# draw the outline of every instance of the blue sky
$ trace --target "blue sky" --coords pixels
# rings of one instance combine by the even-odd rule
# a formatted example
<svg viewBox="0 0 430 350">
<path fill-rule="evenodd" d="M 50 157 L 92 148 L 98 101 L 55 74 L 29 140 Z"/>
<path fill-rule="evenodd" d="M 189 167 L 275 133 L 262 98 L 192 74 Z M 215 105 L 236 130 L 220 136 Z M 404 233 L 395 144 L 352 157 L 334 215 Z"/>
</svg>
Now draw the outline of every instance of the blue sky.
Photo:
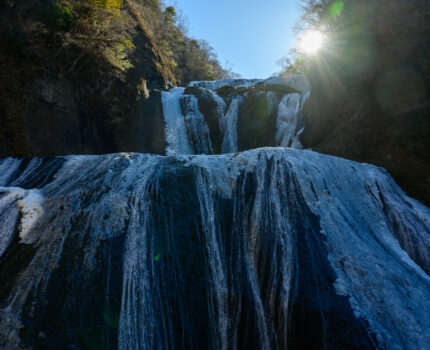
<svg viewBox="0 0 430 350">
<path fill-rule="evenodd" d="M 181 11 L 186 18 L 189 30 L 189 35 L 197 39 L 206 39 L 215 50 L 222 64 L 229 62 L 234 72 L 241 74 L 245 78 L 265 78 L 281 69 L 275 62 L 288 53 L 289 49 L 293 47 L 295 42 L 295 36 L 292 29 L 300 15 L 299 0 L 171 0 L 166 2 L 172 4 Z"/>
</svg>

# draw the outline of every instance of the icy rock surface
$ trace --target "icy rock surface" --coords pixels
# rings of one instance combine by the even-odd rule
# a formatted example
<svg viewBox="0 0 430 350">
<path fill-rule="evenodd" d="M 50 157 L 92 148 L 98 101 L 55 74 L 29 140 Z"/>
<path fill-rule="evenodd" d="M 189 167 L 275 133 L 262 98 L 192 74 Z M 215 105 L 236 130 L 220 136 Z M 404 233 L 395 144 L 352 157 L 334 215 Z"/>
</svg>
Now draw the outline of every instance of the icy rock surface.
<svg viewBox="0 0 430 350">
<path fill-rule="evenodd" d="M 306 151 L 278 148 L 265 148 L 235 154 L 164 156 L 136 154 L 116 154 L 101 156 L 74 156 L 51 159 L 0 159 L 0 348 L 5 349 L 248 349 L 364 349 L 426 349 L 430 343 L 430 209 L 407 197 L 383 169 Z M 30 224 L 21 224 L 27 218 L 31 218 Z"/>
<path fill-rule="evenodd" d="M 199 87 L 214 91 L 220 88 L 225 86 L 240 87 L 250 87 L 262 81 L 261 79 L 221 79 L 223 80 L 211 81 L 195 81 L 190 83 L 189 86 L 195 87 Z"/>
<path fill-rule="evenodd" d="M 278 107 L 278 112 L 276 134 L 276 140 L 278 145 L 284 147 L 289 147 L 298 149 L 302 148 L 299 138 L 303 127 L 302 122 L 301 113 L 308 94 L 303 95 L 295 93 L 284 96 Z"/>
<path fill-rule="evenodd" d="M 220 122 L 220 128 L 224 136 L 222 144 L 222 153 L 232 153 L 238 151 L 237 132 L 237 125 L 239 109 L 240 105 L 243 101 L 243 97 L 239 96 L 232 99 L 230 104 L 226 113 L 221 117 Z"/>
<path fill-rule="evenodd" d="M 290 86 L 296 89 L 302 93 L 310 93 L 311 89 L 310 83 L 305 76 L 297 75 L 291 76 L 276 76 L 268 78 L 257 83 L 257 84 L 276 85 L 283 85 Z"/>
<path fill-rule="evenodd" d="M 199 87 L 204 88 L 210 90 L 216 90 L 220 88 L 225 86 L 240 87 L 249 87 L 262 84 L 269 85 L 284 85 L 293 87 L 303 93 L 310 92 L 311 88 L 310 84 L 306 77 L 298 75 L 292 76 L 274 76 L 267 79 L 224 79 L 216 81 L 195 81 L 190 83 L 189 86 L 195 87 Z"/>
</svg>

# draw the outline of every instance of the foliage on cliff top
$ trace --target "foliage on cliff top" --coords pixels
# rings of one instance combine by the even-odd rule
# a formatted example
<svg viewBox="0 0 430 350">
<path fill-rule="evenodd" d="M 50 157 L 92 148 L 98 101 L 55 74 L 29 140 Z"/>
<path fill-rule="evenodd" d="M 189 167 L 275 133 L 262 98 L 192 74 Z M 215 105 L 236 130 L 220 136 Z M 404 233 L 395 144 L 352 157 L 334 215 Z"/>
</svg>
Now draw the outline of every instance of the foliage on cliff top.
<svg viewBox="0 0 430 350">
<path fill-rule="evenodd" d="M 11 3 L 0 8 L 7 20 L 0 27 L 0 33 L 6 44 L 3 50 L 9 50 L 8 54 L 22 56 L 32 61 L 38 56 L 42 63 L 54 62 L 64 76 L 78 74 L 85 70 L 114 70 L 126 72 L 137 64 L 141 66 L 143 62 L 137 62 L 133 54 L 135 49 L 134 36 L 129 24 L 131 16 L 138 23 L 148 43 L 140 42 L 141 50 L 151 50 L 151 55 L 155 55 L 152 63 L 169 82 L 187 83 L 192 80 L 211 80 L 228 76 L 228 72 L 223 69 L 212 49 L 206 42 L 192 39 L 187 36 L 186 29 L 173 6 L 165 6 L 163 2 L 158 0 L 57 0 L 53 1 L 25 0 L 26 3 Z"/>
<path fill-rule="evenodd" d="M 190 38 L 187 34 L 187 29 L 182 18 L 173 6 L 166 6 L 162 0 L 135 0 L 135 3 L 140 7 L 142 16 L 150 29 L 163 54 L 167 57 L 174 68 L 174 72 L 180 84 L 185 84 L 191 81 L 198 80 L 213 80 L 225 78 L 231 76 L 233 73 L 223 68 L 212 48 L 206 41 Z"/>
</svg>

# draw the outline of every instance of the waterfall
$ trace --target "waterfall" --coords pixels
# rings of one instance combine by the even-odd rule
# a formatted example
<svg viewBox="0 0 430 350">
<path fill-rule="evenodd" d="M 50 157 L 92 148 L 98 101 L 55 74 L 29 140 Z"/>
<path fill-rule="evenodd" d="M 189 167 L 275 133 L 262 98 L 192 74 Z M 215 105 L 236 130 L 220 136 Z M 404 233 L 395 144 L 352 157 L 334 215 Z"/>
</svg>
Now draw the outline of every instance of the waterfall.
<svg viewBox="0 0 430 350">
<path fill-rule="evenodd" d="M 199 81 L 191 82 L 188 87 L 197 88 L 200 94 L 195 90 L 187 93 L 187 88 L 175 88 L 161 94 L 166 127 L 165 131 L 167 147 L 166 155 L 205 154 L 214 154 L 212 144 L 218 141 L 221 145 L 221 153 L 231 153 L 247 147 L 244 145 L 238 146 L 238 123 L 241 108 L 248 103 L 252 103 L 252 98 L 250 94 L 257 92 L 255 96 L 266 95 L 268 103 L 267 110 L 259 112 L 272 115 L 272 108 L 276 105 L 278 109 L 277 113 L 276 126 L 273 137 L 277 142 L 269 146 L 277 146 L 296 148 L 301 149 L 300 136 L 304 129 L 302 114 L 303 108 L 310 94 L 310 85 L 305 77 L 297 76 L 293 77 L 273 77 L 265 80 L 227 79 L 216 81 Z M 212 125 L 211 128 L 219 128 L 222 140 L 211 140 L 211 131 L 207 122 L 210 113 L 216 113 L 218 120 L 217 126 Z M 202 111 L 199 106 L 199 99 L 211 99 L 215 106 L 215 111 L 208 110 Z M 285 93 L 279 98 L 280 92 L 276 93 L 279 86 L 288 87 L 298 91 L 294 93 Z M 218 90 L 224 88 L 232 94 L 227 96 Z M 252 124 L 254 120 L 249 120 L 246 124 Z M 243 114 L 242 118 L 251 118 Z M 249 139 L 254 138 L 251 134 Z"/>
<path fill-rule="evenodd" d="M 186 126 L 187 124 L 188 138 L 191 140 L 190 144 L 193 145 L 193 154 L 212 154 L 213 152 L 211 141 L 209 137 L 209 129 L 203 115 L 200 112 L 198 106 L 198 99 L 194 96 L 186 96 L 184 100 L 185 118 Z"/>
<path fill-rule="evenodd" d="M 199 112 L 197 97 L 190 95 L 184 95 L 184 88 L 175 88 L 167 92 L 162 92 L 162 98 L 163 108 L 166 125 L 165 131 L 167 144 L 166 154 L 170 155 L 181 154 L 208 154 L 213 153 L 211 142 L 209 135 L 209 130 L 203 115 Z"/>
<path fill-rule="evenodd" d="M 181 102 L 184 92 L 184 88 L 175 88 L 167 92 L 163 92 L 162 95 L 163 111 L 166 125 L 165 132 L 167 145 L 166 154 L 168 155 L 183 154 L 193 154 L 192 149 L 189 143 L 185 121 L 181 109 Z"/>
<path fill-rule="evenodd" d="M 124 271 L 121 306 L 119 340 L 119 349 L 144 349 L 167 348 L 169 339 L 168 333 L 154 337 L 155 327 L 162 328 L 163 332 L 168 332 L 168 321 L 163 316 L 157 325 L 153 323 L 159 318 L 154 309 L 157 301 L 151 289 L 151 276 L 156 276 L 153 261 L 159 252 L 150 247 L 149 242 L 155 238 L 150 236 L 150 219 L 153 212 L 153 206 L 148 194 L 156 190 L 157 183 L 156 170 L 158 163 L 157 159 L 153 159 L 141 167 L 142 174 L 132 194 L 127 241 L 125 247 Z M 168 311 L 166 304 L 163 310 Z"/>
<path fill-rule="evenodd" d="M 302 104 L 302 98 L 300 94 L 293 93 L 285 96 L 280 103 L 278 109 L 276 140 L 278 145 L 284 147 L 296 146 L 292 148 L 301 148 L 300 141 L 296 138 L 298 138 L 297 132 L 300 120 L 300 116 L 299 113 L 301 112 Z"/>
<path fill-rule="evenodd" d="M 5 350 L 24 349 L 48 349 L 193 350 L 370 349 L 426 349 L 430 341 L 430 209 L 407 196 L 384 169 L 300 149 L 300 135 L 305 128 L 302 111 L 312 89 L 305 77 L 295 76 L 260 80 L 230 79 L 214 82 L 194 82 L 185 88 L 177 88 L 160 93 L 165 125 L 166 156 L 132 153 L 23 159 L 9 157 L 0 160 L 0 347 Z M 258 142 L 268 142 L 272 147 L 243 150 Z"/>
<path fill-rule="evenodd" d="M 215 102 L 216 104 L 216 109 L 218 116 L 219 120 L 225 113 L 227 108 L 227 104 L 226 103 L 217 93 L 213 91 L 209 91 L 210 95 Z"/>
<path fill-rule="evenodd" d="M 18 209 L 18 202 L 21 197 L 21 192 L 17 191 L 7 191 L 0 188 L 0 192 L 2 196 L 1 201 L 0 220 L 4 226 L 2 233 L 0 237 L 0 257 L 4 253 L 7 248 L 12 242 L 16 227 L 18 225 L 20 212 Z"/>
<path fill-rule="evenodd" d="M 425 348 L 429 342 L 430 315 L 430 209 L 407 197 L 384 169 L 307 151 L 281 148 L 264 148 L 235 154 L 163 156 L 124 153 L 99 156 L 75 156 L 30 160 L 9 158 L 1 160 L 0 197 L 0 344 L 3 349 L 29 348 L 186 349 L 385 348 Z"/>
<path fill-rule="evenodd" d="M 277 145 L 283 147 L 289 147 L 297 149 L 302 149 L 303 147 L 300 141 L 300 136 L 303 132 L 305 128 L 303 120 L 302 112 L 305 104 L 309 98 L 311 89 L 308 81 L 299 76 L 289 77 L 288 84 L 302 92 L 285 95 L 279 104 L 276 125 L 277 125 L 276 136 Z M 270 79 L 271 83 L 278 82 L 279 78 L 275 77 Z"/>
<path fill-rule="evenodd" d="M 238 119 L 239 107 L 244 98 L 240 96 L 234 98 L 231 102 L 229 107 L 227 111 L 220 120 L 220 128 L 224 135 L 222 145 L 222 153 L 232 153 L 238 151 L 237 134 L 237 123 Z"/>
</svg>

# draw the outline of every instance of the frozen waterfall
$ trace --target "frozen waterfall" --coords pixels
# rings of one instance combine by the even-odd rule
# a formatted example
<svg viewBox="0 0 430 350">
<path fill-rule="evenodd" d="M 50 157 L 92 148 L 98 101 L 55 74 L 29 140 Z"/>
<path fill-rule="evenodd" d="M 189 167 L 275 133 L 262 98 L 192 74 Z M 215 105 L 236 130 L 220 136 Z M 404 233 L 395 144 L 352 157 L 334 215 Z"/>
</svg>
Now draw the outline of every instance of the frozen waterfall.
<svg viewBox="0 0 430 350">
<path fill-rule="evenodd" d="M 256 90 L 260 94 L 265 94 L 268 102 L 268 109 L 258 112 L 268 114 L 274 101 L 277 106 L 277 114 L 273 122 L 276 127 L 273 133 L 274 144 L 263 144 L 259 146 L 278 146 L 296 148 L 302 148 L 300 141 L 300 136 L 304 128 L 302 114 L 303 108 L 310 94 L 310 85 L 305 77 L 295 76 L 297 77 L 275 77 L 264 80 L 227 79 L 211 82 L 193 82 L 188 85 L 192 88 L 199 88 L 200 94 L 196 94 L 195 90 L 188 93 L 186 88 L 175 88 L 167 92 L 162 92 L 162 102 L 166 127 L 165 131 L 167 147 L 166 155 L 193 154 L 211 154 L 215 153 L 212 145 L 216 140 L 211 139 L 211 131 L 207 121 L 208 114 L 213 113 L 217 115 L 218 125 L 211 128 L 219 128 L 222 136 L 220 153 L 229 153 L 248 149 L 247 145 L 238 145 L 238 121 L 241 116 L 245 125 L 253 123 L 249 115 L 241 113 L 241 108 L 252 102 L 250 95 Z M 203 100 L 210 100 L 214 102 L 213 110 L 201 110 L 199 103 Z M 298 91 L 293 93 L 275 93 L 277 86 L 284 86 Z M 229 89 L 230 95 L 226 95 L 218 90 L 224 88 Z M 256 117 L 264 117 L 260 115 Z"/>
<path fill-rule="evenodd" d="M 30 160 L 7 158 L 0 161 L 0 217 L 2 221 L 0 228 L 0 344 L 3 349 L 31 348 L 56 349 L 74 348 L 121 349 L 317 349 L 354 348 L 425 349 L 430 342 L 430 254 L 430 209 L 407 197 L 383 169 L 306 151 L 278 148 L 266 148 L 225 155 L 187 155 L 172 157 L 136 154 L 116 154 L 100 156 L 76 156 Z M 32 195 L 27 207 L 21 203 Z"/>
<path fill-rule="evenodd" d="M 230 79 L 214 82 L 192 82 L 190 86 L 162 92 L 159 119 L 161 141 L 165 137 L 166 155 L 129 153 L 24 159 L 0 158 L 0 348 L 5 350 L 26 349 L 215 350 L 346 349 L 427 349 L 430 339 L 430 209 L 407 196 L 384 169 L 300 149 L 300 136 L 305 128 L 302 111 L 311 91 L 307 78 L 296 76 L 258 80 Z"/>
</svg>

